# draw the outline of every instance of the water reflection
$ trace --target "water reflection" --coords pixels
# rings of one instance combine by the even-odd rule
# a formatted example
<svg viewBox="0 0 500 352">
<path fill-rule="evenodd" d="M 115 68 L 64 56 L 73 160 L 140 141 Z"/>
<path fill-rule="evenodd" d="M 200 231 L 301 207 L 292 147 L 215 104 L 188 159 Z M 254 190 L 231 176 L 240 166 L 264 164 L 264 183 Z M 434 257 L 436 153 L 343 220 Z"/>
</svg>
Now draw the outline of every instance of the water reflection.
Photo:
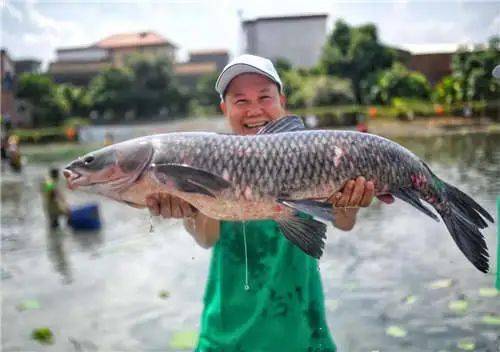
<svg viewBox="0 0 500 352">
<path fill-rule="evenodd" d="M 64 241 L 67 234 L 63 230 L 59 228 L 52 228 L 47 225 L 47 248 L 48 256 L 54 266 L 55 271 L 62 275 L 62 282 L 66 284 L 70 284 L 73 280 L 72 278 L 71 267 L 66 254 L 65 245 Z"/>
</svg>

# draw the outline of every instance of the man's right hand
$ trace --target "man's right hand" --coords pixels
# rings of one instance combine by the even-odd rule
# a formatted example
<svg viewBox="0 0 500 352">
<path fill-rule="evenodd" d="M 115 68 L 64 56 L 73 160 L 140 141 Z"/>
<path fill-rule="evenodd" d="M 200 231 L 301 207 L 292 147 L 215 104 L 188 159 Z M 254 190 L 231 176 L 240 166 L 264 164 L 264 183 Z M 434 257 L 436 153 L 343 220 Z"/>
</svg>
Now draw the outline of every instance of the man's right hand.
<svg viewBox="0 0 500 352">
<path fill-rule="evenodd" d="M 194 216 L 199 212 L 187 202 L 180 198 L 166 193 L 155 193 L 157 194 L 152 194 L 146 197 L 146 205 L 151 213 L 153 215 L 158 216 L 160 215 L 164 218 L 189 218 Z"/>
</svg>

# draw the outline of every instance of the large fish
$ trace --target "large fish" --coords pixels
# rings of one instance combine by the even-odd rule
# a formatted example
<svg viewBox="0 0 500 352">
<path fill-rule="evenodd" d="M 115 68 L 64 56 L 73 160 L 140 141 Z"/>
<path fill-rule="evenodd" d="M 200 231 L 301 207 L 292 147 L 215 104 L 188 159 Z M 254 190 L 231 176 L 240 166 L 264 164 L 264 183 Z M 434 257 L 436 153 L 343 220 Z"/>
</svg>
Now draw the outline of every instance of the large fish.
<svg viewBox="0 0 500 352">
<path fill-rule="evenodd" d="M 291 116 L 269 123 L 257 135 L 246 136 L 212 133 L 174 133 L 148 136 L 118 143 L 90 153 L 70 163 L 63 171 L 70 188 L 80 188 L 138 207 L 144 207 L 146 195 L 158 192 L 166 192 L 184 199 L 210 218 L 228 220 L 274 219 L 285 236 L 309 255 L 319 258 L 323 252 L 326 228 L 325 223 L 315 220 L 333 221 L 332 205 L 325 201 L 349 180 L 362 176 L 374 182 L 376 195 L 392 195 L 407 202 L 439 222 L 439 218 L 420 201 L 423 200 L 430 204 L 442 218 L 455 242 L 468 259 L 482 272 L 488 272 L 488 255 L 486 243 L 479 229 L 487 227 L 485 219 L 494 222 L 490 214 L 463 192 L 439 179 L 422 160 L 399 144 L 378 136 L 349 131 L 305 130 L 300 118 Z M 299 212 L 311 215 L 299 217 Z"/>
</svg>

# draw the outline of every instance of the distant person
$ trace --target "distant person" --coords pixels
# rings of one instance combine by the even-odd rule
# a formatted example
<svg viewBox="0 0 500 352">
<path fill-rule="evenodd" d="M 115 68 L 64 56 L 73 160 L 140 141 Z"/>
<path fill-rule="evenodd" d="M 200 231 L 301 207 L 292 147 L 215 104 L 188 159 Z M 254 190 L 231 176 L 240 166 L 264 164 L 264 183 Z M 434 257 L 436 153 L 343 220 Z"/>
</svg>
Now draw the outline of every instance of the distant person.
<svg viewBox="0 0 500 352">
<path fill-rule="evenodd" d="M 8 140 L 10 136 L 11 130 L 11 125 L 10 121 L 6 118 L 4 118 L 2 122 L 1 137 L 1 158 L 2 160 L 6 160 L 8 159 L 7 152 L 8 144 Z"/>
<path fill-rule="evenodd" d="M 20 147 L 20 141 L 18 136 L 13 134 L 11 135 L 10 135 L 7 141 L 7 148 L 6 152 L 10 167 L 15 171 L 20 171 L 22 166 L 21 154 Z"/>
<path fill-rule="evenodd" d="M 153 214 L 169 218 L 183 218 L 186 229 L 203 248 L 213 247 L 211 263 L 204 298 L 204 305 L 197 351 L 312 351 L 331 352 L 337 350 L 326 321 L 323 290 L 317 260 L 307 255 L 285 238 L 274 220 L 242 221 L 220 221 L 207 217 L 182 199 L 163 193 L 152 195 L 147 199 L 148 207 Z M 250 55 L 241 55 L 227 65 L 218 78 L 216 88 L 221 98 L 220 106 L 233 132 L 239 135 L 254 135 L 265 125 L 288 115 L 285 106 L 286 99 L 283 93 L 283 85 L 271 61 L 261 57 Z M 348 183 L 341 192 L 332 195 L 330 202 L 334 205 L 335 227 L 348 232 L 353 228 L 359 207 L 368 207 L 374 196 L 374 184 L 361 177 Z M 244 288 L 247 259 L 249 287 Z M 244 225 L 246 237 L 242 233 Z"/>
<path fill-rule="evenodd" d="M 68 217 L 70 210 L 63 193 L 59 184 L 59 170 L 56 168 L 51 168 L 49 171 L 49 174 L 45 179 L 42 186 L 42 190 L 44 197 L 44 205 L 46 214 L 51 228 L 55 228 L 59 227 L 59 217 L 62 216 Z"/>
</svg>

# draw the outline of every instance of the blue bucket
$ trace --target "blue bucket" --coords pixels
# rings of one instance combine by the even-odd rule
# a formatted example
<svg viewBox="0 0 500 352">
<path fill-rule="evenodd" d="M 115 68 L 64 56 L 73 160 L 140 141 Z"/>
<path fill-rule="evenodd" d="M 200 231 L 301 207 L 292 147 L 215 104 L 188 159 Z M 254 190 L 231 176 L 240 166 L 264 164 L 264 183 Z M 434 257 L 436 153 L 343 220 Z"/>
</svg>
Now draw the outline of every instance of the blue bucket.
<svg viewBox="0 0 500 352">
<path fill-rule="evenodd" d="M 88 204 L 82 206 L 74 207 L 70 209 L 70 214 L 68 218 L 68 224 L 75 230 L 97 230 L 101 228 L 101 223 L 97 204 Z"/>
</svg>

